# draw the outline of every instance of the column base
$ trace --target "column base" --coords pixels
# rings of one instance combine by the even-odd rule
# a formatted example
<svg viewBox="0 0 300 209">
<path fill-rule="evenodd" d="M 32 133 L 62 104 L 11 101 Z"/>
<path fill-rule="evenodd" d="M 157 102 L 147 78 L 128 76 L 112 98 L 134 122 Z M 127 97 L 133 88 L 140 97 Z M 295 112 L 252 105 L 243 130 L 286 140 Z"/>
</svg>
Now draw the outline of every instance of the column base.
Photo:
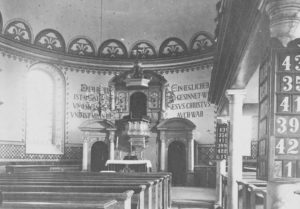
<svg viewBox="0 0 300 209">
<path fill-rule="evenodd" d="M 299 190 L 300 186 L 300 182 L 268 182 L 267 187 L 267 209 L 299 209 L 300 201 L 300 195 L 295 194 L 295 191 Z"/>
<path fill-rule="evenodd" d="M 189 186 L 194 186 L 195 184 L 195 175 L 194 171 L 189 171 L 188 173 L 187 171 L 186 180 L 186 185 Z"/>
</svg>

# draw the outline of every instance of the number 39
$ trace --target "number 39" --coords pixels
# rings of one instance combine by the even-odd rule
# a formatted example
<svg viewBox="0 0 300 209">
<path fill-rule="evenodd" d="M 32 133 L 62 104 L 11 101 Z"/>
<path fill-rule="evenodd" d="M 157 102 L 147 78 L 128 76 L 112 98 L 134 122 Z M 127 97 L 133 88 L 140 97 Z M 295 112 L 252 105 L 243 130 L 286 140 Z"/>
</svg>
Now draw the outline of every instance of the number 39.
<svg viewBox="0 0 300 209">
<path fill-rule="evenodd" d="M 283 134 L 288 131 L 292 133 L 296 133 L 299 129 L 299 121 L 298 119 L 294 117 L 289 119 L 288 124 L 287 125 L 287 121 L 286 118 L 283 117 L 279 117 L 276 119 L 276 123 L 280 126 L 277 129 L 277 133 L 282 134 Z"/>
</svg>

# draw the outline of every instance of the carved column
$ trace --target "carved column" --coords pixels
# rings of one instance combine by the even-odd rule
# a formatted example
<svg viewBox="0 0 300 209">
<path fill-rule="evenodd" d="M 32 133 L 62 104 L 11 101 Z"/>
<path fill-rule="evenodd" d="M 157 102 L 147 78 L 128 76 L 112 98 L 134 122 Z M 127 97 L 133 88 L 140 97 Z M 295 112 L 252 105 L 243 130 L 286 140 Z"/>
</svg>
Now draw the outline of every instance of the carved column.
<svg viewBox="0 0 300 209">
<path fill-rule="evenodd" d="M 194 139 L 192 138 L 192 134 L 187 134 L 190 135 L 188 141 L 188 147 L 187 166 L 187 185 L 189 186 L 193 186 L 194 184 Z"/>
<path fill-rule="evenodd" d="M 286 46 L 288 42 L 300 37 L 300 1 L 298 0 L 269 0 L 269 2 L 266 7 L 266 11 L 269 16 L 270 20 L 270 29 L 271 37 L 273 37 L 277 38 L 281 41 L 284 46 Z"/>
<path fill-rule="evenodd" d="M 226 95 L 229 101 L 229 105 L 230 125 L 231 134 L 229 140 L 229 144 L 228 167 L 228 195 L 227 208 L 234 209 L 238 209 L 238 187 L 237 180 L 242 179 L 242 156 L 240 147 L 242 139 L 243 139 L 241 130 L 239 129 L 241 122 L 242 118 L 242 114 L 243 102 L 245 95 L 246 91 L 239 89 L 231 89 L 226 91 Z"/>
<path fill-rule="evenodd" d="M 159 148 L 161 148 L 160 151 L 160 170 L 162 171 L 166 171 L 166 145 L 165 132 L 163 131 L 161 131 L 160 136 L 161 147 Z"/>
<path fill-rule="evenodd" d="M 109 148 L 110 158 L 108 159 L 113 160 L 114 160 L 115 152 L 114 154 L 115 149 L 114 140 L 115 136 L 115 132 L 114 131 L 110 131 L 109 136 Z"/>
<path fill-rule="evenodd" d="M 269 0 L 269 1 L 266 7 L 266 11 L 270 19 L 270 27 L 271 37 L 274 37 L 280 40 L 283 45 L 287 46 L 288 42 L 300 37 L 300 0 Z M 300 182 L 276 182 L 268 181 L 267 186 L 267 209 L 294 209 L 299 208 L 300 200 L 299 196 L 295 195 L 294 191 L 300 188 Z"/>
<path fill-rule="evenodd" d="M 194 139 L 188 139 L 188 172 L 194 172 Z"/>
<path fill-rule="evenodd" d="M 88 154 L 89 156 L 89 148 L 88 137 L 85 132 L 83 139 L 83 147 L 82 162 L 82 171 L 88 171 L 89 169 L 88 161 L 89 157 Z"/>
</svg>

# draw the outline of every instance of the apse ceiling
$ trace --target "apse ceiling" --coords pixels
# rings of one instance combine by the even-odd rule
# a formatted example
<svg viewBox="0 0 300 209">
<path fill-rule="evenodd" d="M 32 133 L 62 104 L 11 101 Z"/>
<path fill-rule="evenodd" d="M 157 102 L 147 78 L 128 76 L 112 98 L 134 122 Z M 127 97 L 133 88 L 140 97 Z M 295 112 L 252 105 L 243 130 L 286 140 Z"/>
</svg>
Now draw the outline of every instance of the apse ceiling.
<svg viewBox="0 0 300 209">
<path fill-rule="evenodd" d="M 218 0 L 0 0 L 0 11 L 2 15 L 3 26 L 2 30 L 7 29 L 6 33 L 9 33 L 9 28 L 10 24 L 19 22 L 24 23 L 28 26 L 32 34 L 32 40 L 36 40 L 40 36 L 42 37 L 41 31 L 55 31 L 59 32 L 64 40 L 66 45 L 71 46 L 73 41 L 78 37 L 91 41 L 91 45 L 95 46 L 96 50 L 107 40 L 117 40 L 127 48 L 128 53 L 133 47 L 138 42 L 144 41 L 154 47 L 155 51 L 158 53 L 161 46 L 170 38 L 175 40 L 182 41 L 189 47 L 193 39 L 200 31 L 213 37 L 215 26 L 216 11 L 215 6 Z"/>
</svg>

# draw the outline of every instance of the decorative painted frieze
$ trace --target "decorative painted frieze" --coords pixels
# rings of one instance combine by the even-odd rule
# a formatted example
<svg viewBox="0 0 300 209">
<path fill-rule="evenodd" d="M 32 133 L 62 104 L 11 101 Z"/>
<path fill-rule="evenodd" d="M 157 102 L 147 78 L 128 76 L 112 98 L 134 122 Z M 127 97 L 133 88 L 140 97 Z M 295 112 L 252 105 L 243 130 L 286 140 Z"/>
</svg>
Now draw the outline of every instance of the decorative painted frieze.
<svg viewBox="0 0 300 209">
<path fill-rule="evenodd" d="M 61 34 L 55 30 L 51 29 L 46 29 L 37 34 L 37 35 L 35 39 L 34 44 L 39 47 L 49 50 L 51 50 L 61 52 L 65 52 L 65 42 Z"/>
<path fill-rule="evenodd" d="M 176 57 L 186 55 L 188 50 L 187 51 L 187 47 L 183 41 L 177 38 L 170 38 L 166 40 L 162 43 L 162 44 L 159 50 L 159 56 L 162 57 Z"/>
<path fill-rule="evenodd" d="M 20 41 L 20 42 L 31 43 L 32 41 L 32 34 L 30 29 L 29 26 L 22 21 L 18 20 L 11 22 L 6 26 L 4 33 L 4 36 L 13 40 Z"/>
<path fill-rule="evenodd" d="M 145 41 L 141 41 L 141 42 L 136 43 L 133 47 L 131 51 L 130 56 L 131 58 L 140 59 L 152 59 L 157 57 L 156 51 L 154 46 L 149 43 Z"/>
<path fill-rule="evenodd" d="M 117 40 L 112 39 L 105 41 L 99 48 L 98 53 L 100 57 L 105 58 L 115 59 L 122 58 L 126 58 L 128 57 L 126 48 L 123 43 Z"/>
<path fill-rule="evenodd" d="M 204 32 L 199 32 L 201 33 L 196 34 L 196 36 L 192 39 L 190 48 L 191 52 L 191 53 L 196 54 L 202 54 L 208 51 L 210 51 L 214 49 L 214 47 L 215 43 L 213 39 L 208 33 Z"/>
<path fill-rule="evenodd" d="M 91 57 L 95 56 L 95 48 L 93 44 L 89 39 L 85 38 L 77 38 L 73 40 L 72 40 L 70 44 L 69 43 L 68 52 L 69 54 L 81 56 L 91 56 Z"/>
</svg>

